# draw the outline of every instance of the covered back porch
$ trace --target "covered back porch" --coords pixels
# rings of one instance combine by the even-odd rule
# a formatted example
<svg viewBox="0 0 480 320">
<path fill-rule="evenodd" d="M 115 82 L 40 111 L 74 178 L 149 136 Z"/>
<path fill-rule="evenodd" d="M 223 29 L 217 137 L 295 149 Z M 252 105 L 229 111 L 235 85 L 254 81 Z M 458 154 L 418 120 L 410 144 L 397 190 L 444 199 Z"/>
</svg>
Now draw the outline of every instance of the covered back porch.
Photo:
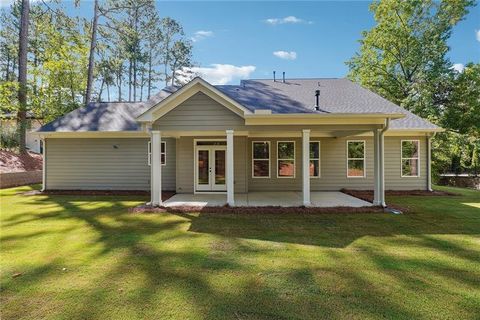
<svg viewBox="0 0 480 320">
<path fill-rule="evenodd" d="M 271 206 L 294 207 L 302 206 L 311 207 L 358 207 L 375 205 L 385 206 L 384 165 L 383 139 L 385 126 L 379 125 L 353 129 L 353 126 L 331 126 L 320 128 L 299 129 L 279 131 L 254 131 L 226 130 L 222 132 L 178 132 L 163 130 L 151 130 L 151 188 L 152 193 L 151 206 L 178 206 L 182 205 L 217 206 Z M 374 190 L 375 196 L 373 204 L 347 195 L 336 190 L 350 187 L 346 184 L 334 189 L 318 189 L 319 181 L 329 181 L 329 172 L 325 172 L 325 177 L 312 177 L 311 166 L 312 162 L 310 144 L 323 140 L 343 139 L 348 136 L 354 139 L 364 139 L 358 134 L 369 134 L 368 139 L 374 155 L 369 155 L 372 162 L 368 167 L 370 180 L 366 179 L 366 168 L 362 177 L 346 178 L 345 171 L 334 174 L 348 183 L 360 182 L 368 185 L 366 189 Z M 177 194 L 166 202 L 161 202 L 162 180 L 161 149 L 162 139 L 176 138 L 176 166 Z M 269 148 L 273 150 L 267 160 L 258 162 L 268 164 L 268 177 L 254 177 L 253 148 L 255 142 L 269 140 Z M 277 150 L 279 141 L 288 141 L 294 144 L 293 177 L 281 177 L 278 172 L 281 161 Z M 322 156 L 345 167 L 345 158 L 338 158 L 338 148 L 335 154 L 326 149 Z M 342 142 L 342 154 L 345 146 Z"/>
<path fill-rule="evenodd" d="M 235 194 L 235 206 L 240 207 L 298 207 L 303 206 L 303 196 L 302 192 L 289 191 L 279 192 L 254 192 Z M 227 205 L 227 194 L 217 194 L 209 193 L 207 194 L 197 193 L 195 194 L 176 194 L 163 202 L 163 207 L 210 207 L 223 206 Z M 341 192 L 334 191 L 328 192 L 317 192 L 310 192 L 310 207 L 364 207 L 373 206 L 372 203 L 359 199 Z"/>
</svg>

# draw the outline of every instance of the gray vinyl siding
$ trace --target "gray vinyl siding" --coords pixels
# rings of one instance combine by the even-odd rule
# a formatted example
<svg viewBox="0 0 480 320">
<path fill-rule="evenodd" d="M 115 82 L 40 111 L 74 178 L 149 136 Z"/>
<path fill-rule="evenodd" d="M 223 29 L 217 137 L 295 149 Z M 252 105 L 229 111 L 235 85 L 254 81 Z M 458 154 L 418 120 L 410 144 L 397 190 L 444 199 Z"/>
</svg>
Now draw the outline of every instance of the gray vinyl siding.
<svg viewBox="0 0 480 320">
<path fill-rule="evenodd" d="M 194 137 L 180 137 L 177 141 L 177 154 L 176 158 L 177 163 L 176 182 L 176 193 L 193 193 L 194 189 L 194 149 L 193 145 Z"/>
<path fill-rule="evenodd" d="M 160 130 L 186 131 L 203 130 L 215 130 L 244 129 L 244 122 L 243 118 L 234 113 L 224 106 L 214 100 L 203 93 L 199 92 L 194 95 L 164 115 L 153 124 L 153 128 Z"/>
<path fill-rule="evenodd" d="M 80 139 L 47 139 L 46 148 L 46 188 L 51 190 L 55 189 L 104 190 L 150 190 L 150 168 L 148 164 L 148 138 L 130 138 L 88 139 L 82 138 Z M 167 148 L 167 161 L 166 166 L 162 166 L 162 178 L 163 190 L 175 190 L 175 139 L 165 139 Z"/>
<path fill-rule="evenodd" d="M 320 139 L 312 138 L 310 139 L 320 141 L 321 155 L 320 170 L 321 174 L 320 178 L 311 178 L 311 189 L 315 191 L 334 190 L 339 190 L 343 188 L 354 189 L 373 189 L 374 181 L 373 137 L 349 137 L 347 138 L 324 138 Z M 347 140 L 365 140 L 365 167 L 366 177 L 347 177 Z"/>
<path fill-rule="evenodd" d="M 427 183 L 427 139 L 424 137 L 385 137 L 385 186 L 386 190 L 425 190 L 428 188 Z M 420 173 L 419 177 L 401 177 L 401 140 L 419 140 L 420 150 Z"/>
<path fill-rule="evenodd" d="M 194 137 L 180 137 L 177 141 L 177 167 L 176 184 L 178 193 L 190 193 L 194 192 L 194 164 L 195 157 L 194 152 Z M 246 157 L 246 149 L 247 145 L 246 141 L 246 137 L 234 137 L 234 187 L 236 193 L 245 193 L 247 190 L 246 174 L 247 166 L 245 161 Z M 212 138 L 221 139 L 224 137 L 213 137 Z M 206 138 L 202 137 L 202 139 L 210 139 Z"/>
<path fill-rule="evenodd" d="M 162 141 L 166 141 L 166 164 L 162 168 L 162 190 L 167 191 L 175 191 L 176 187 L 176 138 L 162 138 Z"/>
<path fill-rule="evenodd" d="M 248 145 L 246 137 L 234 137 L 234 189 L 236 193 L 243 193 L 247 192 L 248 188 L 247 183 L 247 179 L 248 169 L 246 160 L 247 150 Z"/>
</svg>

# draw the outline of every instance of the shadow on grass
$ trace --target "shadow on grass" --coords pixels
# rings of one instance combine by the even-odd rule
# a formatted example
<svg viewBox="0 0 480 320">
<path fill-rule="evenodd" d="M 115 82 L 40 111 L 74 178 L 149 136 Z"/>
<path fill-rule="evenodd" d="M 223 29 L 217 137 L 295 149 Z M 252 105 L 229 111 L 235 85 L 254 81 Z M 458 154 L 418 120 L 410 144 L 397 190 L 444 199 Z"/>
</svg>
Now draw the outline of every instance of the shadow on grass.
<svg viewBox="0 0 480 320">
<path fill-rule="evenodd" d="M 467 206 L 459 211 L 436 215 L 435 211 L 399 216 L 384 214 L 342 214 L 304 215 L 288 214 L 270 215 L 197 214 L 168 214 L 150 215 L 128 214 L 127 201 L 139 201 L 134 197 L 93 197 L 86 201 L 69 196 L 33 196 L 24 199 L 22 205 L 46 210 L 35 212 L 26 210 L 3 219 L 5 229 L 16 228 L 24 224 L 35 223 L 46 226 L 41 231 L 35 230 L 25 234 L 2 236 L 2 244 L 20 241 L 31 241 L 50 232 L 47 225 L 53 221 L 82 223 L 96 236 L 94 243 L 84 243 L 85 247 L 100 244 L 102 248 L 95 253 L 97 259 L 122 251 L 121 259 L 115 262 L 102 274 L 90 275 L 92 283 L 88 288 L 76 289 L 75 303 L 57 307 L 55 315 L 66 318 L 104 318 L 105 311 L 111 314 L 112 302 L 119 308 L 130 308 L 131 316 L 142 318 L 179 313 L 177 318 L 186 318 L 183 308 L 192 307 L 191 312 L 204 319 L 276 319 L 343 318 L 353 315 L 367 317 L 378 316 L 416 319 L 419 315 L 415 309 L 389 295 L 374 279 L 369 279 L 361 269 L 345 267 L 350 263 L 340 249 L 344 249 L 357 239 L 367 236 L 380 237 L 396 235 L 415 235 L 419 239 L 414 244 L 400 238 L 405 246 L 420 245 L 470 262 L 478 259 L 478 252 L 461 247 L 450 242 L 431 238 L 428 234 L 456 234 L 479 235 L 480 223 Z M 386 283 L 423 292 L 434 281 L 406 271 L 419 269 L 449 281 L 454 281 L 470 286 L 478 285 L 477 273 L 467 273 L 461 268 L 420 258 L 393 257 L 377 248 L 364 248 L 358 254 L 382 270 Z M 281 259 L 274 254 L 282 249 L 245 243 L 242 239 L 266 240 L 278 243 L 312 245 L 325 250 L 324 255 L 337 261 L 340 267 L 315 265 L 286 269 L 280 268 L 259 272 L 251 262 L 251 257 L 264 254 L 272 260 Z M 24 276 L 16 279 L 6 278 L 2 279 L 2 302 L 11 303 L 15 294 L 32 289 L 58 277 L 58 271 L 69 257 L 63 256 L 34 267 L 30 267 Z M 13 318 L 32 318 L 45 317 L 36 305 L 5 310 L 5 316 Z M 203 234 L 215 235 L 224 242 L 215 245 L 197 244 Z M 125 296 L 120 290 L 130 282 L 134 282 L 134 290 Z M 177 239 L 192 243 L 191 247 L 171 245 Z M 216 276 L 232 284 L 228 285 L 215 283 Z M 152 236 L 159 241 L 158 245 L 151 242 Z M 19 300 L 25 306 L 30 300 Z M 162 305 L 164 310 L 159 310 L 157 305 Z"/>
</svg>

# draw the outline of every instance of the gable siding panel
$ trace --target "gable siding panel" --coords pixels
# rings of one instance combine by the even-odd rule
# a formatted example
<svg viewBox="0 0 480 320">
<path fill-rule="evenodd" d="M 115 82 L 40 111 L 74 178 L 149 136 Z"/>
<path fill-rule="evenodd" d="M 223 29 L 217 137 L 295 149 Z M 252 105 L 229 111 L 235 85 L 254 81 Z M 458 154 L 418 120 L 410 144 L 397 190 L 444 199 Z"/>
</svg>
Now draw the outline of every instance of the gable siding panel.
<svg viewBox="0 0 480 320">
<path fill-rule="evenodd" d="M 179 105 L 175 108 L 164 115 L 161 118 L 154 122 L 153 127 L 158 130 L 190 131 L 197 130 L 211 130 L 244 129 L 244 119 L 203 93 L 199 92 Z"/>
</svg>

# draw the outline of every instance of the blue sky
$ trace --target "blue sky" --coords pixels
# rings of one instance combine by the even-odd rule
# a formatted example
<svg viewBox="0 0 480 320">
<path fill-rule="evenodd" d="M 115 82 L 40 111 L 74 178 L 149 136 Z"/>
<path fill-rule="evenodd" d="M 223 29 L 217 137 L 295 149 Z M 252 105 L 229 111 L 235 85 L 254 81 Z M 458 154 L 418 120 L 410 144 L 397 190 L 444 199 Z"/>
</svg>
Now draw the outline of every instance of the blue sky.
<svg viewBox="0 0 480 320">
<path fill-rule="evenodd" d="M 372 14 L 368 9 L 370 1 L 337 1 L 279 2 L 269 1 L 265 2 L 251 1 L 238 2 L 228 1 L 192 1 L 158 1 L 157 6 L 161 16 L 169 16 L 179 21 L 184 27 L 187 36 L 194 40 L 194 60 L 199 66 L 198 71 L 213 83 L 238 83 L 240 78 L 270 78 L 274 69 L 280 76 L 282 71 L 286 72 L 287 78 L 314 77 L 344 77 L 348 72 L 345 62 L 358 50 L 361 31 L 370 29 L 374 24 Z M 457 25 L 449 42 L 451 50 L 448 56 L 452 62 L 460 66 L 470 61 L 480 62 L 480 6 L 472 8 L 466 19 Z M 82 1 L 79 9 L 73 9 L 72 3 L 65 3 L 68 10 L 86 17 L 91 17 L 92 2 Z"/>
</svg>

